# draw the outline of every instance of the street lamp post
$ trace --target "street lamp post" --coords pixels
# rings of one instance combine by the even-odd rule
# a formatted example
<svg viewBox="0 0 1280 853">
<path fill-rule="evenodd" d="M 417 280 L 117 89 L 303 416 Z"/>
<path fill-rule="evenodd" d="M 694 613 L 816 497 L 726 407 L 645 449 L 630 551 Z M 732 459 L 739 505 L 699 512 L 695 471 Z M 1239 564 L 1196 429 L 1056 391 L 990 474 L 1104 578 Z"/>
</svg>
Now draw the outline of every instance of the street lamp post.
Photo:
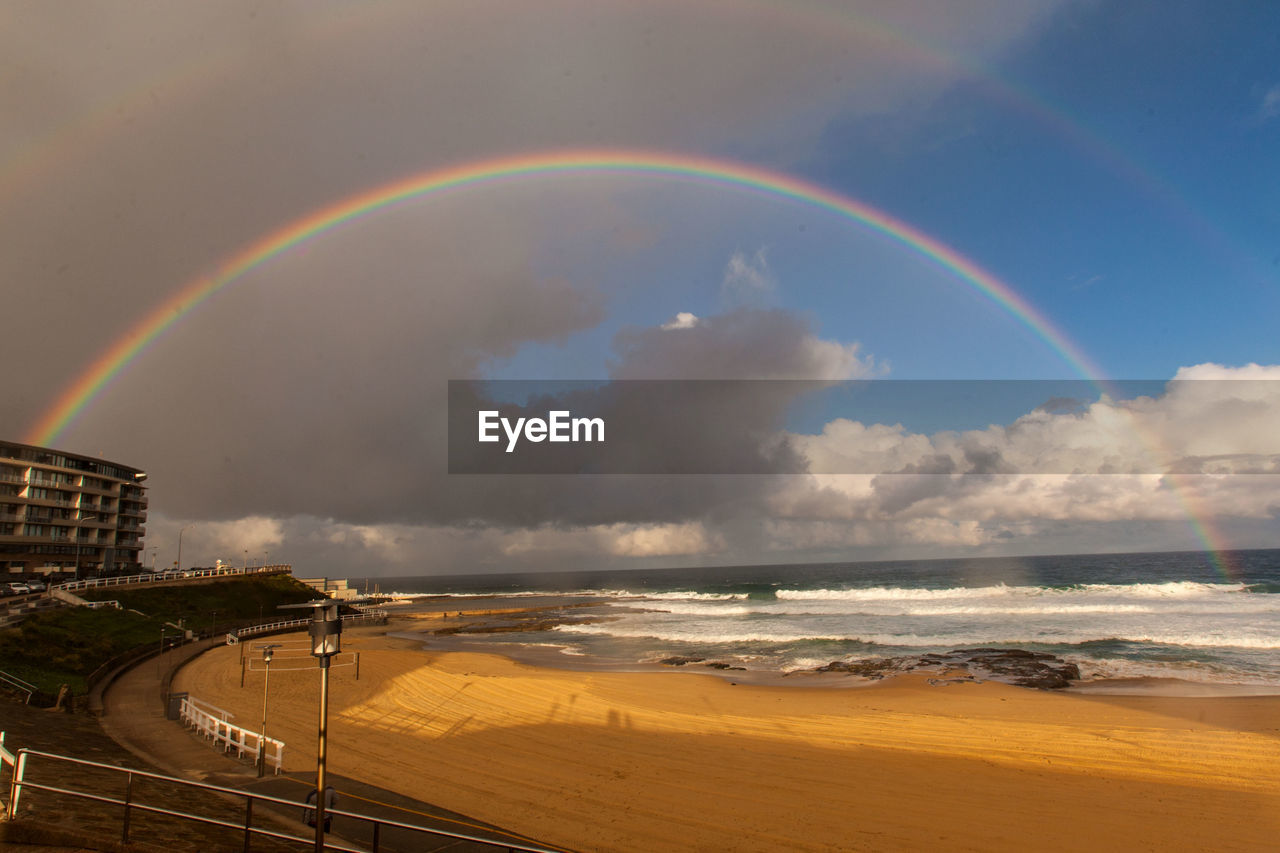
<svg viewBox="0 0 1280 853">
<path fill-rule="evenodd" d="M 341 619 L 338 612 L 340 603 L 330 598 L 296 605 L 285 605 L 281 609 L 312 608 L 312 621 L 309 627 L 312 644 L 311 654 L 317 658 L 321 674 L 321 683 L 318 736 L 315 817 L 315 853 L 324 853 L 324 841 L 327 740 L 327 720 L 330 659 L 340 652 Z"/>
<path fill-rule="evenodd" d="M 262 725 L 259 743 L 258 778 L 265 776 L 266 756 L 267 708 L 268 695 L 269 673 L 270 664 L 273 656 L 273 651 L 280 644 L 269 644 L 262 649 L 264 665 L 264 688 Z"/>
<path fill-rule="evenodd" d="M 185 526 L 180 530 L 178 542 L 178 549 L 177 570 L 181 572 L 181 566 L 182 562 L 181 558 L 182 552 L 182 537 L 186 530 L 193 526 L 193 523 Z"/>
<path fill-rule="evenodd" d="M 76 551 L 75 580 L 80 581 L 80 571 L 82 547 L 81 531 L 81 527 L 86 515 L 84 511 L 77 507 L 77 522 L 75 527 Z M 95 521 L 98 514 L 97 512 L 92 512 L 87 515 L 94 517 Z"/>
</svg>

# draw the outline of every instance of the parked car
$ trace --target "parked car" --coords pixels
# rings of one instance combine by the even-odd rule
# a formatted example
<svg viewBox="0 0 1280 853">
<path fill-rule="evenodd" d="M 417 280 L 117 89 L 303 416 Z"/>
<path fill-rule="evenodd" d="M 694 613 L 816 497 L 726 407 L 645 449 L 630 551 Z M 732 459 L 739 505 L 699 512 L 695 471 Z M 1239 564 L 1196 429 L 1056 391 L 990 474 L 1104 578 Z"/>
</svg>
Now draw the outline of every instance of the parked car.
<svg viewBox="0 0 1280 853">
<path fill-rule="evenodd" d="M 45 592 L 47 588 L 46 584 L 40 580 L 34 580 L 26 582 L 30 592 Z"/>
<path fill-rule="evenodd" d="M 23 582 L 11 582 L 5 585 L 7 593 L 13 595 L 28 594 L 32 591 L 28 584 Z"/>
</svg>

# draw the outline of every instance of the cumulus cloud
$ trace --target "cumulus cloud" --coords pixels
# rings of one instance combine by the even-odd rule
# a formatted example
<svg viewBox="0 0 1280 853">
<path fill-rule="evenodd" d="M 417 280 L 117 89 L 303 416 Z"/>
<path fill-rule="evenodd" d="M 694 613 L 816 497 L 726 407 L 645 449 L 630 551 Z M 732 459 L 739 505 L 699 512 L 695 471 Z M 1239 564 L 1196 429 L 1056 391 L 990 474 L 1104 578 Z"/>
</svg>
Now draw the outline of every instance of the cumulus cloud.
<svg viewBox="0 0 1280 853">
<path fill-rule="evenodd" d="M 775 275 L 769 266 L 766 251 L 762 246 L 749 256 L 740 251 L 734 253 L 726 265 L 720 292 L 722 302 L 731 306 L 766 304 L 776 291 L 778 282 Z"/>
<path fill-rule="evenodd" d="M 661 325 L 660 328 L 665 331 L 692 328 L 698 324 L 699 318 L 695 315 L 689 312 L 678 312 L 673 319 Z"/>
<path fill-rule="evenodd" d="M 1047 522 L 1185 521 L 1190 508 L 1205 516 L 1275 520 L 1280 507 L 1280 367 L 1251 365 L 1235 368 L 1206 364 L 1180 370 L 1161 395 L 1116 401 L 1106 396 L 1085 408 L 1040 407 L 1009 424 L 964 432 L 910 433 L 900 425 L 866 424 L 840 419 L 827 423 L 819 434 L 792 436 L 795 447 L 809 459 L 812 470 L 864 472 L 859 474 L 828 473 L 794 481 L 774 496 L 773 515 L 797 522 L 842 520 L 852 526 L 891 525 L 897 538 L 937 534 L 939 542 L 1008 540 L 1008 524 L 1042 525 Z M 965 531 L 958 539 L 955 524 Z"/>
<path fill-rule="evenodd" d="M 703 318 L 689 327 L 625 328 L 614 339 L 618 357 L 609 372 L 614 379 L 774 379 L 839 380 L 874 376 L 879 369 L 873 357 L 861 355 L 859 343 L 844 343 L 816 336 L 802 317 L 783 310 L 738 309 L 722 315 Z"/>
<path fill-rule="evenodd" d="M 19 438 L 67 385 L 141 317 L 263 236 L 338 201 L 406 176 L 485 158 L 558 148 L 623 146 L 733 156 L 785 169 L 833 124 L 935 98 L 977 65 L 998 60 L 1051 19 L 1056 4 L 1014 1 L 801 4 L 783 14 L 761 4 L 542 2 L 324 4 L 231 2 L 23 4 L 0 34 L 6 65 L 0 206 L 10 250 L 0 254 L 0 280 L 25 283 L 5 294 L 12 317 L 55 318 L 60 346 L 47 347 L 51 321 L 12 323 L 4 340 L 12 362 L 0 434 Z M 147 545 L 174 554 L 183 525 L 184 561 L 286 556 L 319 572 L 472 571 L 556 563 L 558 553 L 619 562 L 703 557 L 750 562 L 754 553 L 893 541 L 973 543 L 1028 506 L 1074 519 L 1098 496 L 1089 481 L 999 494 L 972 478 L 943 497 L 861 478 L 790 477 L 449 478 L 444 464 L 446 381 L 481 378 L 519 354 L 601 328 L 617 329 L 607 373 L 615 379 L 843 379 L 882 376 L 885 367 L 853 341 L 822 337 L 802 315 L 761 308 L 778 284 L 764 250 L 738 252 L 697 285 L 724 296 L 725 313 L 700 318 L 687 311 L 654 328 L 612 315 L 612 273 L 653 245 L 663 221 L 604 179 L 566 193 L 515 183 L 390 205 L 305 241 L 226 287 L 148 348 L 63 438 L 64 446 L 148 468 L 152 506 Z M 812 455 L 859 455 L 921 472 L 950 458 L 960 471 L 1046 451 L 1064 425 L 1047 418 L 964 439 L 911 435 L 890 425 L 834 422 L 806 448 Z M 690 401 L 699 418 L 734 416 L 763 436 L 780 437 L 795 391 L 784 388 L 729 403 Z M 1198 435 L 1181 447 L 1186 465 L 1221 465 L 1241 442 Z M 1246 487 L 1220 484 L 1215 501 L 1257 512 Z M 1120 441 L 1076 454 L 1095 467 L 1130 450 Z M 895 31 L 934 48 L 928 63 L 884 35 Z M 1164 512 L 1165 496 L 1147 494 L 1146 506 Z"/>
<path fill-rule="evenodd" d="M 1262 121 L 1273 119 L 1280 115 L 1280 85 L 1276 85 L 1264 93 L 1262 97 L 1256 113 L 1258 119 Z"/>
<path fill-rule="evenodd" d="M 157 569 L 166 568 L 178 559 L 178 544 L 181 537 L 183 566 L 207 566 L 219 561 L 234 565 L 256 563 L 260 565 L 271 561 L 271 552 L 275 550 L 277 559 L 282 557 L 279 547 L 286 541 L 286 525 L 279 519 L 257 515 L 233 520 L 195 522 L 171 519 L 153 513 L 149 519 L 145 550 L 155 552 Z M 151 564 L 144 553 L 143 564 Z"/>
</svg>

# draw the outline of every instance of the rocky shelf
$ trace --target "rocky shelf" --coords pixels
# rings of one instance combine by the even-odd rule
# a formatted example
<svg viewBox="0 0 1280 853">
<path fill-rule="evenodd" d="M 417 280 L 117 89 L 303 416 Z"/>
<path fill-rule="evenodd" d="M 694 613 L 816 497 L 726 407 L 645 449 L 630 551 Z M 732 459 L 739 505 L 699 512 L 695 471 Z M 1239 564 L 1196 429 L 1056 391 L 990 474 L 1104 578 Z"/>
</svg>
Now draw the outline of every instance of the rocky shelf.
<svg viewBox="0 0 1280 853">
<path fill-rule="evenodd" d="M 949 680 L 994 680 L 1016 685 L 1045 689 L 1060 689 L 1081 678 L 1078 666 L 1050 654 L 1019 649 L 977 648 L 953 650 L 942 654 L 932 653 L 922 655 L 832 662 L 805 672 L 840 672 L 872 679 L 917 670 L 943 671 Z"/>
</svg>

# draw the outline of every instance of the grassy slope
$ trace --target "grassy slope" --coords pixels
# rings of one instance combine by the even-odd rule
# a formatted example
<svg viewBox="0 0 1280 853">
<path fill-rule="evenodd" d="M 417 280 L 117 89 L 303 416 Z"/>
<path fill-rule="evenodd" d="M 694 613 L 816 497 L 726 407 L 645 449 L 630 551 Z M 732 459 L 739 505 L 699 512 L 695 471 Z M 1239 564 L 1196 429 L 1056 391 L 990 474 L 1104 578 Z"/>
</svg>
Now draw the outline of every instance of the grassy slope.
<svg viewBox="0 0 1280 853">
<path fill-rule="evenodd" d="M 268 619 L 276 615 L 278 605 L 305 602 L 317 594 L 288 575 L 266 575 L 233 578 L 205 583 L 158 588 L 114 589 L 84 594 L 87 600 L 118 600 L 122 609 L 70 607 L 33 615 L 18 626 L 0 632 L 0 669 L 37 685 L 43 692 L 56 693 L 60 684 L 68 684 L 74 693 L 85 693 L 87 676 L 108 660 L 141 646 L 159 645 L 162 630 L 174 633 L 165 623 L 181 624 L 200 633 L 210 631 L 215 610 L 219 630 L 258 621 L 259 614 Z"/>
</svg>

